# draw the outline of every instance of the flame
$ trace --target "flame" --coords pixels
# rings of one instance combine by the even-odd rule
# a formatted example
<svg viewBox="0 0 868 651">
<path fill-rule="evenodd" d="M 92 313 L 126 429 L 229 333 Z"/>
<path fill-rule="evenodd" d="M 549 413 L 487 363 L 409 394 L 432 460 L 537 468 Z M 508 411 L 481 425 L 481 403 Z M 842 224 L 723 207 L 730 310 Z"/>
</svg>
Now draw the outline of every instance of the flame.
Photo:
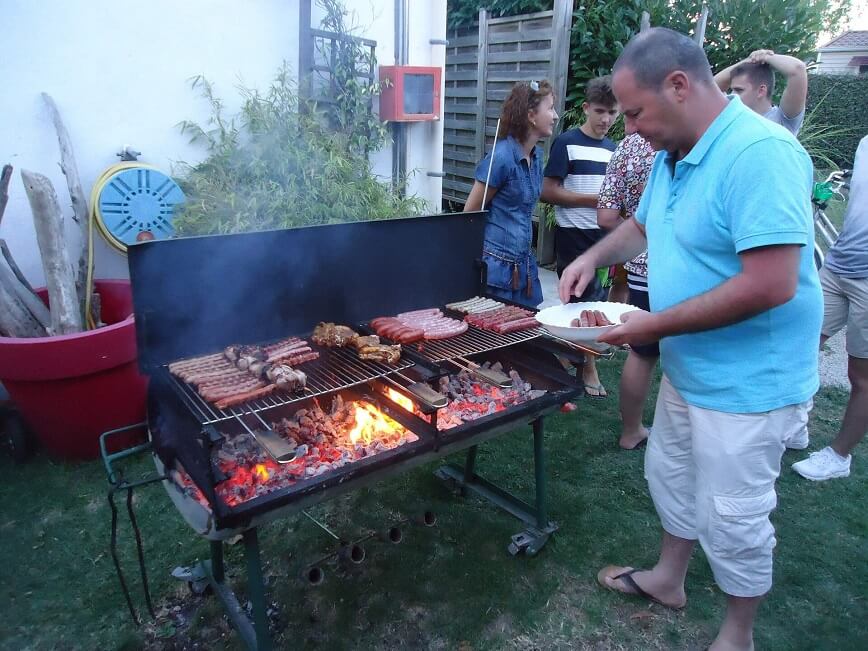
<svg viewBox="0 0 868 651">
<path fill-rule="evenodd" d="M 409 412 L 414 412 L 414 403 L 409 398 L 397 391 L 389 387 L 386 391 L 386 395 L 397 404 Z"/>
<path fill-rule="evenodd" d="M 263 464 L 256 464 L 254 468 L 254 475 L 262 481 L 266 481 L 271 477 L 265 465 Z"/>
<path fill-rule="evenodd" d="M 355 403 L 355 424 L 348 434 L 349 441 L 354 444 L 361 442 L 366 445 L 371 443 L 375 439 L 387 434 L 401 430 L 401 426 L 369 403 Z"/>
</svg>

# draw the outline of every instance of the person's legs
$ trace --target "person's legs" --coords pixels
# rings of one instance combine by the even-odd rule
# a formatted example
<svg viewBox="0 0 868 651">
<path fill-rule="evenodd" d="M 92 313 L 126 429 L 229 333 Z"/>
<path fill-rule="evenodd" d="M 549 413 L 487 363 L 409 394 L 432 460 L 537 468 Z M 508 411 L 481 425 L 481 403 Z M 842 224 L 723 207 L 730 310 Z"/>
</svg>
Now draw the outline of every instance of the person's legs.
<svg viewBox="0 0 868 651">
<path fill-rule="evenodd" d="M 607 393 L 600 381 L 596 366 L 596 361 L 594 355 L 587 355 L 583 366 L 582 375 L 583 382 L 585 386 L 585 394 L 591 397 L 606 397 Z"/>
<path fill-rule="evenodd" d="M 639 588 L 659 602 L 670 607 L 681 608 L 686 602 L 686 595 L 684 585 L 689 563 L 696 541 L 680 538 L 669 533 L 664 530 L 658 560 L 652 570 L 631 572 L 630 576 Z M 603 579 L 606 585 L 614 590 L 630 594 L 635 592 L 627 582 L 614 576 L 610 576 Z"/>
<path fill-rule="evenodd" d="M 762 599 L 772 586 L 773 550 L 776 544 L 775 533 L 769 517 L 777 502 L 774 484 L 779 474 L 785 440 L 799 418 L 800 405 L 791 405 L 764 413 L 730 414 L 690 406 L 690 419 L 694 434 L 693 445 L 697 479 L 696 506 L 697 533 L 718 585 L 727 596 L 727 613 L 711 650 L 749 650 L 753 648 L 753 628 L 756 611 Z"/>
<path fill-rule="evenodd" d="M 664 530 L 658 561 L 652 569 L 633 573 L 631 577 L 641 589 L 664 604 L 680 607 L 685 603 L 684 581 L 696 539 L 694 494 L 696 485 L 692 459 L 692 439 L 687 405 L 664 375 L 657 401 L 653 427 L 654 435 L 650 438 L 645 458 L 645 475 L 654 504 Z M 629 593 L 634 591 L 622 579 L 604 578 L 605 584 L 613 589 Z"/>
<path fill-rule="evenodd" d="M 868 359 L 861 359 L 850 355 L 848 359 L 848 375 L 851 385 L 851 392 L 839 433 L 833 441 L 830 447 L 842 457 L 847 457 L 863 438 L 868 430 Z"/>
<path fill-rule="evenodd" d="M 756 613 L 763 597 L 751 597 L 747 598 L 728 596 L 726 613 L 724 621 L 714 642 L 709 646 L 709 651 L 752 651 L 754 647 L 752 635 Z"/>
<path fill-rule="evenodd" d="M 820 275 L 824 295 L 825 307 L 821 347 L 827 338 L 847 324 L 846 347 L 848 354 L 848 375 L 851 385 L 851 393 L 838 434 L 829 446 L 811 454 L 808 458 L 793 464 L 792 469 L 805 478 L 816 481 L 846 477 L 850 475 L 851 453 L 864 437 L 868 428 L 868 279 L 852 279 L 841 277 L 823 268 Z"/>
<path fill-rule="evenodd" d="M 642 417 L 647 396 L 649 391 L 651 378 L 657 359 L 656 357 L 645 357 L 631 350 L 623 367 L 620 384 L 619 403 L 622 422 L 622 431 L 619 442 L 620 447 L 627 449 L 633 449 L 648 437 L 648 430 L 642 425 Z"/>
<path fill-rule="evenodd" d="M 580 229 L 556 226 L 556 253 L 558 278 L 562 276 L 564 269 L 602 237 L 602 230 L 597 233 Z M 586 395 L 593 398 L 600 398 L 608 396 L 600 381 L 596 366 L 595 356 L 587 354 L 582 369 L 582 377 Z M 596 277 L 592 281 L 579 297 L 571 297 L 571 302 L 605 301 L 607 293 Z"/>
<path fill-rule="evenodd" d="M 622 432 L 619 443 L 622 448 L 633 449 L 648 437 L 648 431 L 642 424 L 642 416 L 654 367 L 659 356 L 659 345 L 655 343 L 650 345 L 636 346 L 631 349 L 622 371 L 620 386 L 620 410 L 622 421 Z M 631 285 L 629 297 L 630 304 L 646 311 L 650 309 L 647 289 L 640 289 Z"/>
<path fill-rule="evenodd" d="M 850 302 L 847 327 L 846 346 L 848 354 L 848 378 L 851 384 L 851 393 L 839 433 L 831 445 L 835 452 L 842 456 L 848 456 L 865 435 L 868 428 L 868 278 L 860 279 L 838 278 L 840 283 Z"/>
</svg>

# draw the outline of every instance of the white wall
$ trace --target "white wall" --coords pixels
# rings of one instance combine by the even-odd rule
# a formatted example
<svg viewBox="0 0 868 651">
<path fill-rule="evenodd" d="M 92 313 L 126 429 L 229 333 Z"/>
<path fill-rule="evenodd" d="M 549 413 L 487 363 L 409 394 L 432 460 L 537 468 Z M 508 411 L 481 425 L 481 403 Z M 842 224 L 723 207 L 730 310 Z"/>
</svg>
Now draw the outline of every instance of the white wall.
<svg viewBox="0 0 868 651">
<path fill-rule="evenodd" d="M 854 75 L 858 74 L 859 66 L 847 66 L 854 56 L 866 56 L 866 51 L 851 50 L 853 51 L 842 51 L 818 52 L 818 61 L 817 72 L 823 74 L 848 75 Z"/>
<path fill-rule="evenodd" d="M 210 113 L 204 102 L 190 87 L 188 78 L 202 73 L 211 81 L 231 112 L 235 112 L 241 102 L 234 90 L 240 79 L 246 86 L 265 87 L 284 58 L 294 70 L 297 66 L 298 3 L 284 0 L 151 0 L 147 3 L 131 3 L 108 0 L 69 1 L 61 0 L 8 0 L 3 4 L 5 61 L 0 68 L 0 162 L 47 174 L 54 184 L 66 215 L 72 215 L 65 180 L 57 166 L 59 155 L 55 134 L 39 95 L 43 90 L 54 97 L 72 139 L 84 191 L 87 195 L 101 171 L 118 160 L 114 155 L 125 142 L 143 152 L 142 160 L 169 171 L 174 160 L 197 161 L 203 154 L 202 148 L 191 146 L 175 125 L 183 119 L 205 121 Z M 29 207 L 17 172 L 10 190 L 10 199 L 0 232 L 8 242 L 22 270 L 33 283 L 42 284 L 43 278 Z M 126 259 L 97 237 L 96 277 L 126 277 Z M 77 235 L 70 220 L 68 231 L 73 238 Z"/>
<path fill-rule="evenodd" d="M 44 173 L 53 181 L 66 217 L 72 214 L 65 180 L 58 167 L 59 155 L 55 133 L 39 95 L 43 91 L 53 95 L 72 139 L 85 195 L 103 170 L 118 160 L 114 154 L 126 142 L 144 153 L 141 160 L 171 172 L 173 161 L 197 162 L 205 153 L 200 147 L 190 145 L 175 125 L 183 119 L 204 123 L 210 113 L 204 101 L 188 86 L 191 76 L 202 74 L 212 82 L 229 115 L 236 112 L 241 101 L 234 89 L 239 82 L 248 87 L 265 88 L 284 59 L 294 71 L 298 68 L 298 0 L 151 0 L 145 4 L 103 0 L 3 0 L 3 54 L 0 75 L 0 165 L 8 162 L 16 167 L 0 237 L 6 239 L 25 275 L 36 285 L 44 283 L 29 207 L 18 173 L 22 168 Z M 410 191 L 424 197 L 435 212 L 440 207 L 441 179 L 424 176 L 427 170 L 441 170 L 443 122 L 409 125 L 408 170 L 417 170 Z M 428 39 L 445 37 L 446 0 L 410 1 L 410 65 L 444 65 L 444 46 L 430 46 Z M 346 6 L 355 12 L 361 35 L 376 40 L 379 63 L 394 64 L 394 0 L 345 0 Z M 96 277 L 127 277 L 126 258 L 96 237 Z M 386 180 L 391 178 L 391 152 L 388 147 L 374 157 L 377 172 Z M 68 218 L 68 235 L 77 242 L 78 230 Z M 316 25 L 321 11 L 314 2 L 312 22 Z"/>
<path fill-rule="evenodd" d="M 443 167 L 443 140 L 444 128 L 443 113 L 445 89 L 445 72 L 441 76 L 440 98 L 441 120 L 435 122 L 411 123 L 407 125 L 407 169 L 411 175 L 408 186 L 408 193 L 427 197 L 433 212 L 440 212 L 442 192 L 442 179 L 438 177 L 427 177 L 426 172 L 441 172 Z M 446 47 L 442 45 L 430 45 L 430 39 L 446 39 L 446 1 L 432 2 L 410 2 L 409 53 L 408 65 L 435 66 L 445 70 Z"/>
<path fill-rule="evenodd" d="M 408 193 L 425 199 L 430 213 L 440 213 L 442 191 L 442 178 L 426 176 L 427 171 L 442 172 L 444 123 L 440 120 L 434 122 L 406 123 Z M 410 0 L 408 15 L 409 34 L 408 65 L 445 67 L 445 45 L 430 45 L 430 39 L 444 40 L 446 36 L 446 0 Z M 351 13 L 349 24 L 359 27 L 357 33 L 377 41 L 376 56 L 379 65 L 396 65 L 394 16 L 395 0 L 343 0 Z M 390 183 L 392 171 L 392 148 L 388 146 L 372 155 L 374 171 L 384 182 Z M 312 9 L 312 23 L 316 24 L 322 15 L 323 11 L 314 5 Z M 445 74 L 441 77 L 441 116 L 442 116 Z"/>
</svg>

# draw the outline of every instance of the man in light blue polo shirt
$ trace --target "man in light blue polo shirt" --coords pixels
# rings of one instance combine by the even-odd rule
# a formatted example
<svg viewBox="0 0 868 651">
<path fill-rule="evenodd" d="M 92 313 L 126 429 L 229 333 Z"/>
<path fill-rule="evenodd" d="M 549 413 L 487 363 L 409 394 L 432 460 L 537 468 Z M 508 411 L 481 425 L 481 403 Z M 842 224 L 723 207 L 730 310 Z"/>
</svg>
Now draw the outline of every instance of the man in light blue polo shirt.
<svg viewBox="0 0 868 651">
<path fill-rule="evenodd" d="M 628 260 L 648 246 L 650 312 L 631 312 L 600 341 L 636 345 L 659 341 L 664 374 L 645 460 L 646 479 L 664 530 L 658 564 L 646 571 L 612 565 L 602 569 L 597 579 L 606 588 L 647 598 L 676 609 L 686 605 L 684 583 L 690 557 L 698 539 L 727 601 L 727 615 L 710 650 L 753 649 L 753 623 L 758 606 L 772 584 L 772 552 L 776 539 L 768 516 L 776 505 L 775 483 L 786 442 L 806 402 L 818 388 L 816 343 L 822 319 L 822 296 L 812 258 L 813 231 L 810 202 L 812 167 L 808 155 L 789 132 L 747 109 L 737 97 L 730 100 L 716 87 L 704 51 L 686 36 L 659 27 L 642 33 L 628 43 L 614 67 L 613 87 L 623 113 L 627 132 L 640 134 L 659 152 L 635 218 L 627 221 L 565 270 L 560 283 L 561 300 L 582 292 L 597 267 Z"/>
</svg>

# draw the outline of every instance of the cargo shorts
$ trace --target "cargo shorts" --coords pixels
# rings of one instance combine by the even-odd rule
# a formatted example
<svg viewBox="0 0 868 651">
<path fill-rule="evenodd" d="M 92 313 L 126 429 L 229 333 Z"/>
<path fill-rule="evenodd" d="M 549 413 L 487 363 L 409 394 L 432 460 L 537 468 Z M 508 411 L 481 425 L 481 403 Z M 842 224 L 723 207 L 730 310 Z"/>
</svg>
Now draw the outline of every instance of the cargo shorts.
<svg viewBox="0 0 868 651">
<path fill-rule="evenodd" d="M 788 406 L 762 413 L 737 414 L 721 412 L 688 405 L 664 375 L 660 388 L 654 420 L 645 456 L 645 475 L 654 504 L 664 530 L 677 537 L 699 541 L 707 557 L 717 583 L 726 594 L 739 597 L 756 597 L 767 593 L 772 585 L 772 561 L 776 538 L 769 516 L 777 503 L 775 487 L 787 438 L 797 425 L 803 404 Z"/>
<path fill-rule="evenodd" d="M 821 333 L 829 338 L 846 326 L 846 350 L 849 356 L 868 360 L 868 278 L 857 279 L 840 276 L 831 271 L 826 266 L 820 269 L 820 279 L 824 300 L 824 319 Z"/>
</svg>

